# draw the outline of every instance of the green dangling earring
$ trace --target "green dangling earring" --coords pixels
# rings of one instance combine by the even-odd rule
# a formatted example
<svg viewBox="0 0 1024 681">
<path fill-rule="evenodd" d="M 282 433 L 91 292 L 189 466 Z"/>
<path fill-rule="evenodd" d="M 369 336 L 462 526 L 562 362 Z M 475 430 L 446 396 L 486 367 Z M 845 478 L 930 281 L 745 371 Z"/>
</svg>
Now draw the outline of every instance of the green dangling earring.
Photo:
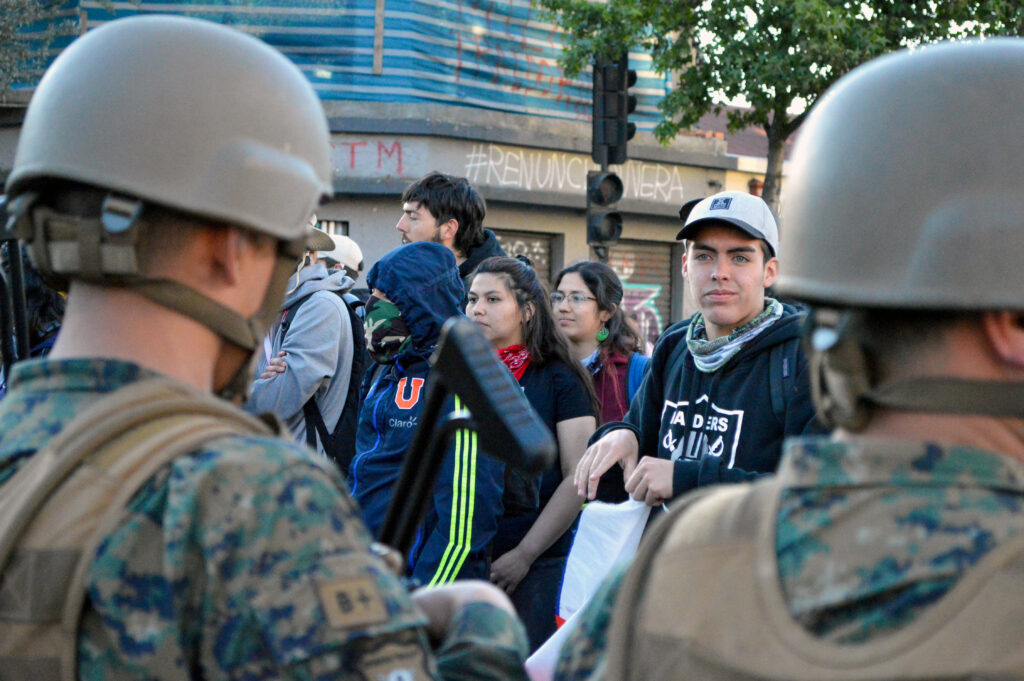
<svg viewBox="0 0 1024 681">
<path fill-rule="evenodd" d="M 599 331 L 596 336 L 596 340 L 600 343 L 605 341 L 609 337 L 610 333 L 607 327 L 602 327 Z"/>
</svg>

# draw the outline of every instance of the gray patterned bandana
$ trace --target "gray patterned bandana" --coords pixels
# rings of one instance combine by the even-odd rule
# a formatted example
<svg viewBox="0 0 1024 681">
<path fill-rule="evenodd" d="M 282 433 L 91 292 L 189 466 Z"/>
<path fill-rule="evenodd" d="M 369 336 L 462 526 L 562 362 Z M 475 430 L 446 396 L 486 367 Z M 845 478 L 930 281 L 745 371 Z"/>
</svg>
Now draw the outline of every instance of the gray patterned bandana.
<svg viewBox="0 0 1024 681">
<path fill-rule="evenodd" d="M 703 315 L 699 311 L 695 314 L 688 328 L 686 340 L 688 348 L 698 369 L 706 373 L 712 373 L 721 367 L 738 352 L 748 342 L 764 331 L 783 315 L 783 306 L 777 300 L 765 297 L 765 309 L 749 322 L 736 328 L 729 334 L 714 340 L 708 340 Z"/>
</svg>

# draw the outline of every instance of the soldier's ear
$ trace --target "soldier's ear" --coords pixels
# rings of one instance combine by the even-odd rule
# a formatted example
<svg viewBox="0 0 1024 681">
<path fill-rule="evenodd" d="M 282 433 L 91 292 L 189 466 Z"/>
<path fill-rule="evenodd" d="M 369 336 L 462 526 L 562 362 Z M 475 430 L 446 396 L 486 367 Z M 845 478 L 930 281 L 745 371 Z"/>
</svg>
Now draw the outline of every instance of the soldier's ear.
<svg viewBox="0 0 1024 681">
<path fill-rule="evenodd" d="M 991 346 L 997 357 L 1004 362 L 1020 369 L 1024 369 L 1024 314 L 1007 311 L 985 312 L 982 316 L 982 327 Z"/>
</svg>

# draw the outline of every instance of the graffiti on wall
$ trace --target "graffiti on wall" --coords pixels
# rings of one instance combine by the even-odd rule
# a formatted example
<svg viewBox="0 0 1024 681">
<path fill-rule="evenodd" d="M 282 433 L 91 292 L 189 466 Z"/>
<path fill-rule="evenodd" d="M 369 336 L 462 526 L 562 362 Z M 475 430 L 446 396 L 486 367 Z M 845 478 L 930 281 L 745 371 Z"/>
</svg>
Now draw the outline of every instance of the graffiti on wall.
<svg viewBox="0 0 1024 681">
<path fill-rule="evenodd" d="M 665 321 L 657 303 L 662 302 L 664 307 L 669 307 L 664 300 L 658 300 L 663 295 L 671 296 L 671 291 L 663 291 L 663 286 L 659 284 L 631 281 L 636 273 L 637 255 L 634 251 L 620 248 L 615 250 L 609 264 L 623 283 L 623 310 L 627 317 L 633 318 L 637 323 L 641 337 L 652 346 L 665 329 Z"/>
<path fill-rule="evenodd" d="M 334 167 L 336 172 L 359 170 L 370 172 L 385 173 L 401 177 L 404 171 L 403 160 L 403 146 L 401 140 L 347 140 L 335 139 L 331 144 L 334 160 Z"/>
<path fill-rule="evenodd" d="M 581 154 L 512 147 L 488 143 L 474 143 L 466 156 L 464 173 L 471 183 L 528 190 L 542 190 L 559 192 L 585 191 L 587 171 L 596 168 L 589 158 Z M 623 181 L 626 198 L 663 202 L 681 202 L 685 200 L 684 185 L 684 167 L 641 161 L 629 161 L 616 170 Z"/>
<path fill-rule="evenodd" d="M 513 257 L 521 255 L 530 259 L 537 274 L 548 283 L 551 273 L 550 266 L 549 237 L 532 238 L 520 235 L 495 234 L 502 248 L 508 256 Z"/>
<path fill-rule="evenodd" d="M 625 314 L 636 321 L 640 332 L 641 338 L 652 345 L 657 341 L 664 329 L 662 316 L 656 305 L 656 300 L 662 293 L 662 285 L 650 284 L 624 283 L 623 309 Z"/>
</svg>

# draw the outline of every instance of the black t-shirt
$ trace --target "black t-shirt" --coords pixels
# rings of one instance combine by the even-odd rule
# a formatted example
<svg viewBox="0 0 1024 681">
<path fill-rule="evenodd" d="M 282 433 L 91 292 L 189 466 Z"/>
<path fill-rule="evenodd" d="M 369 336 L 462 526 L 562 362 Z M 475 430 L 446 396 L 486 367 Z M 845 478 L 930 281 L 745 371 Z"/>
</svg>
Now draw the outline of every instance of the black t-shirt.
<svg viewBox="0 0 1024 681">
<path fill-rule="evenodd" d="M 571 368 L 558 359 L 541 366 L 531 362 L 519 382 L 528 401 L 557 440 L 557 423 L 584 416 L 595 416 L 585 386 Z M 520 513 L 505 514 L 500 522 L 495 545 L 495 556 L 499 556 L 518 545 L 562 480 L 560 459 L 556 458 L 554 464 L 541 476 L 539 509 Z M 544 555 L 566 555 L 571 544 L 571 530 L 553 544 Z"/>
</svg>

